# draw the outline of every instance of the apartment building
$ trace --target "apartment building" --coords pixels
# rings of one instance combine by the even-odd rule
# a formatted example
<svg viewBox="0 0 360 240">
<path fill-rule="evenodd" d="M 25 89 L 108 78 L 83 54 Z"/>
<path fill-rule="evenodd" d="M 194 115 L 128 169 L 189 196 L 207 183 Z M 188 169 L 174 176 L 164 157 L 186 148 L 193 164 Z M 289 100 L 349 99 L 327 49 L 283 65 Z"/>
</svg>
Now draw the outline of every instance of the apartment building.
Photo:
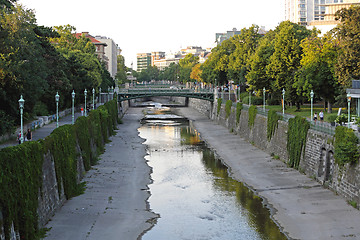
<svg viewBox="0 0 360 240">
<path fill-rule="evenodd" d="M 108 58 L 107 70 L 108 70 L 112 78 L 115 78 L 117 71 L 117 56 L 120 51 L 116 43 L 111 39 L 104 36 L 95 36 L 95 39 L 102 43 L 106 44 L 106 47 L 104 51 L 105 56 Z"/>
<path fill-rule="evenodd" d="M 148 68 L 148 66 L 151 66 L 151 53 L 138 53 L 137 56 L 137 71 L 140 72 Z"/>
<path fill-rule="evenodd" d="M 324 32 L 330 30 L 338 24 L 335 20 L 335 12 L 343 8 L 348 8 L 354 5 L 360 5 L 360 0 L 285 0 L 285 19 L 298 24 L 310 27 L 316 27 Z"/>
</svg>

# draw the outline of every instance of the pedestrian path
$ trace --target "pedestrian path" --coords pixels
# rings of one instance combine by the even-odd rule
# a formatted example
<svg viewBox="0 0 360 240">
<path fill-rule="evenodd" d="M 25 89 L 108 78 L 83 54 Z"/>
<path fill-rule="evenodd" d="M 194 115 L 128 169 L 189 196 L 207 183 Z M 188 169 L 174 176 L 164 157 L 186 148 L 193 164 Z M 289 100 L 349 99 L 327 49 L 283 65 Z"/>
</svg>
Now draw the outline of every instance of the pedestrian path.
<svg viewBox="0 0 360 240">
<path fill-rule="evenodd" d="M 56 127 L 56 121 L 53 122 L 49 124 L 43 125 L 43 127 L 37 129 L 32 131 L 32 141 L 36 141 L 40 139 L 43 139 L 51 134 L 51 133 Z M 59 126 L 60 126 L 73 123 L 72 122 L 72 116 L 71 114 L 59 119 Z M 0 149 L 7 147 L 18 145 L 18 141 L 16 140 L 11 140 L 4 143 L 0 144 Z M 81 117 L 81 113 L 77 112 L 76 114 L 75 112 L 75 121 L 80 115 Z M 25 133 L 28 130 L 24 128 Z"/>
</svg>

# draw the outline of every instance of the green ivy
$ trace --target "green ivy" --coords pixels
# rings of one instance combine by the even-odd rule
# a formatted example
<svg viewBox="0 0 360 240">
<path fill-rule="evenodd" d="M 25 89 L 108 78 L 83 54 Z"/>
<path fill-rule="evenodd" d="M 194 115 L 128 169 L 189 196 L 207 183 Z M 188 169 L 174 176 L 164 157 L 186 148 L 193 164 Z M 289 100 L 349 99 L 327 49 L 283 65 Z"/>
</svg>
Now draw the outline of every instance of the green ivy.
<svg viewBox="0 0 360 240">
<path fill-rule="evenodd" d="M 302 118 L 298 116 L 294 118 L 289 119 L 287 138 L 287 149 L 289 157 L 289 166 L 295 168 L 296 170 L 299 166 L 300 161 L 302 152 L 303 151 L 305 147 L 308 129 L 310 128 L 310 123 L 304 118 Z"/>
<path fill-rule="evenodd" d="M 2 223 L 6 240 L 10 239 L 10 228 L 13 223 L 15 231 L 19 233 L 21 239 L 40 239 L 43 235 L 43 231 L 39 230 L 37 210 L 39 205 L 38 196 L 42 186 L 42 168 L 45 154 L 50 152 L 53 157 L 58 185 L 59 194 L 64 191 L 66 198 L 68 199 L 82 193 L 84 189 L 84 184 L 77 182 L 78 169 L 77 171 L 78 158 L 82 155 L 85 170 L 88 170 L 96 162 L 97 156 L 104 148 L 104 142 L 108 140 L 109 134 L 113 133 L 118 121 L 116 100 L 113 100 L 95 110 L 90 112 L 88 117 L 79 117 L 74 125 L 65 125 L 56 129 L 47 137 L 43 140 L 28 142 L 12 147 L 5 148 L 0 150 L 0 210 L 3 215 Z M 93 154 L 92 145 L 96 147 L 97 151 Z"/>
<path fill-rule="evenodd" d="M 231 112 L 232 102 L 231 100 L 227 100 L 225 106 L 226 117 L 225 117 L 226 119 L 230 116 Z"/>
<path fill-rule="evenodd" d="M 217 101 L 217 117 L 219 114 L 221 109 L 222 99 L 223 98 L 218 98 Z"/>
<path fill-rule="evenodd" d="M 0 167 L 1 171 L 0 176 L 0 210 L 3 215 L 3 223 L 5 239 L 10 239 L 10 229 L 13 222 L 14 228 L 20 235 L 22 239 L 35 239 L 39 238 L 40 234 L 38 227 L 38 217 L 37 213 L 38 203 L 38 194 L 42 184 L 42 170 L 44 150 L 42 142 L 26 142 L 22 144 L 12 147 L 5 148 L 0 151 Z"/>
<path fill-rule="evenodd" d="M 334 155 L 335 161 L 339 166 L 343 166 L 347 163 L 357 163 L 360 155 L 359 150 L 357 145 L 359 142 L 359 140 L 352 129 L 345 127 L 341 126 L 337 126 L 335 132 L 335 153 Z"/>
<path fill-rule="evenodd" d="M 241 111 L 243 107 L 243 104 L 240 102 L 238 102 L 236 106 L 236 124 L 239 124 L 240 119 Z"/>
<path fill-rule="evenodd" d="M 248 112 L 249 116 L 248 121 L 248 125 L 250 129 L 254 126 L 255 122 L 255 120 L 257 113 L 257 107 L 255 105 L 251 105 L 249 108 Z"/>
<path fill-rule="evenodd" d="M 270 110 L 268 111 L 267 122 L 267 137 L 268 141 L 270 141 L 274 133 L 278 126 L 278 121 L 282 119 L 282 117 L 278 114 L 277 114 L 275 110 Z"/>
</svg>

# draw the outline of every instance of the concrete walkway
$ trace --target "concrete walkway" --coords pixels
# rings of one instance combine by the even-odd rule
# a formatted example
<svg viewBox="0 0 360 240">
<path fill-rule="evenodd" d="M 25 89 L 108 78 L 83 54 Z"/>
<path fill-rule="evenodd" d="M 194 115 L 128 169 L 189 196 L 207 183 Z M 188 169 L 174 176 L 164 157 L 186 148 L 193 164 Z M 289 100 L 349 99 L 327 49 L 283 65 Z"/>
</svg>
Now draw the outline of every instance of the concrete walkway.
<svg viewBox="0 0 360 240">
<path fill-rule="evenodd" d="M 32 140 L 35 141 L 40 140 L 38 139 L 43 139 L 51 134 L 51 133 L 56 127 L 56 121 L 52 122 L 52 123 L 44 125 L 44 126 L 33 131 L 32 132 Z M 73 123 L 72 122 L 72 115 L 69 115 L 59 119 L 59 126 L 60 126 Z M 17 140 L 12 140 L 14 141 L 9 141 L 2 144 L 0 144 L 0 149 L 11 146 L 19 145 Z M 75 121 L 80 115 L 81 117 L 81 113 L 77 112 L 76 114 L 75 112 Z M 24 132 L 28 130 L 24 128 Z"/>
<path fill-rule="evenodd" d="M 101 155 L 98 164 L 94 166 L 86 174 L 83 180 L 86 182 L 86 190 L 84 194 L 73 198 L 67 201 L 62 208 L 58 210 L 53 218 L 45 227 L 50 228 L 45 239 L 52 240 L 113 240 L 117 239 L 130 240 L 135 240 L 145 231 L 151 228 L 157 216 L 149 210 L 147 200 L 150 196 L 147 185 L 151 183 L 150 174 L 151 170 L 144 157 L 146 154 L 144 140 L 139 137 L 137 129 L 140 127 L 140 119 L 143 117 L 142 108 L 130 108 L 123 118 L 123 124 L 119 125 L 116 136 L 110 137 L 111 142 L 105 145 L 105 153 Z"/>
<path fill-rule="evenodd" d="M 265 199 L 265 203 L 269 205 L 274 211 L 273 217 L 283 230 L 292 239 L 314 240 L 345 239 L 360 239 L 360 211 L 355 209 L 348 204 L 343 198 L 336 195 L 331 191 L 323 188 L 320 184 L 295 170 L 287 167 L 283 162 L 274 159 L 268 154 L 255 147 L 240 137 L 231 133 L 225 127 L 216 124 L 206 117 L 191 108 L 183 108 L 178 110 L 182 115 L 194 121 L 194 126 L 200 133 L 202 139 L 206 141 L 210 148 L 213 148 L 216 152 L 230 168 L 232 177 L 247 184 L 251 188 L 260 196 Z"/>
</svg>

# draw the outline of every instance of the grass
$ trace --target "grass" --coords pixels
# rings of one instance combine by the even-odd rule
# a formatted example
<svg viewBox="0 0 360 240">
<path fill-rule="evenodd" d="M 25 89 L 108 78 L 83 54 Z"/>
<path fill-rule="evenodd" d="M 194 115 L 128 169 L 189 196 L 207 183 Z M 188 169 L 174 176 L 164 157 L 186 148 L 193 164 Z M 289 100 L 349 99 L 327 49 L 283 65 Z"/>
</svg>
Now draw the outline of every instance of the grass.
<svg viewBox="0 0 360 240">
<path fill-rule="evenodd" d="M 302 105 L 300 111 L 297 111 L 296 106 L 286 106 L 285 113 L 306 118 L 310 118 L 311 114 L 311 110 L 310 106 L 306 105 Z M 323 105 L 314 105 L 313 110 L 313 115 L 316 111 L 319 115 L 320 110 L 324 112 L 324 120 L 325 122 L 329 122 L 328 120 L 329 116 L 337 116 L 338 110 L 338 108 L 333 108 L 333 109 L 332 113 L 328 113 L 325 111 L 324 110 Z M 270 109 L 274 110 L 278 112 L 282 112 L 282 106 L 280 105 L 272 105 L 268 106 L 267 104 L 266 109 Z M 343 113 L 347 111 L 347 110 L 343 108 Z M 319 121 L 319 116 L 318 119 Z"/>
</svg>

